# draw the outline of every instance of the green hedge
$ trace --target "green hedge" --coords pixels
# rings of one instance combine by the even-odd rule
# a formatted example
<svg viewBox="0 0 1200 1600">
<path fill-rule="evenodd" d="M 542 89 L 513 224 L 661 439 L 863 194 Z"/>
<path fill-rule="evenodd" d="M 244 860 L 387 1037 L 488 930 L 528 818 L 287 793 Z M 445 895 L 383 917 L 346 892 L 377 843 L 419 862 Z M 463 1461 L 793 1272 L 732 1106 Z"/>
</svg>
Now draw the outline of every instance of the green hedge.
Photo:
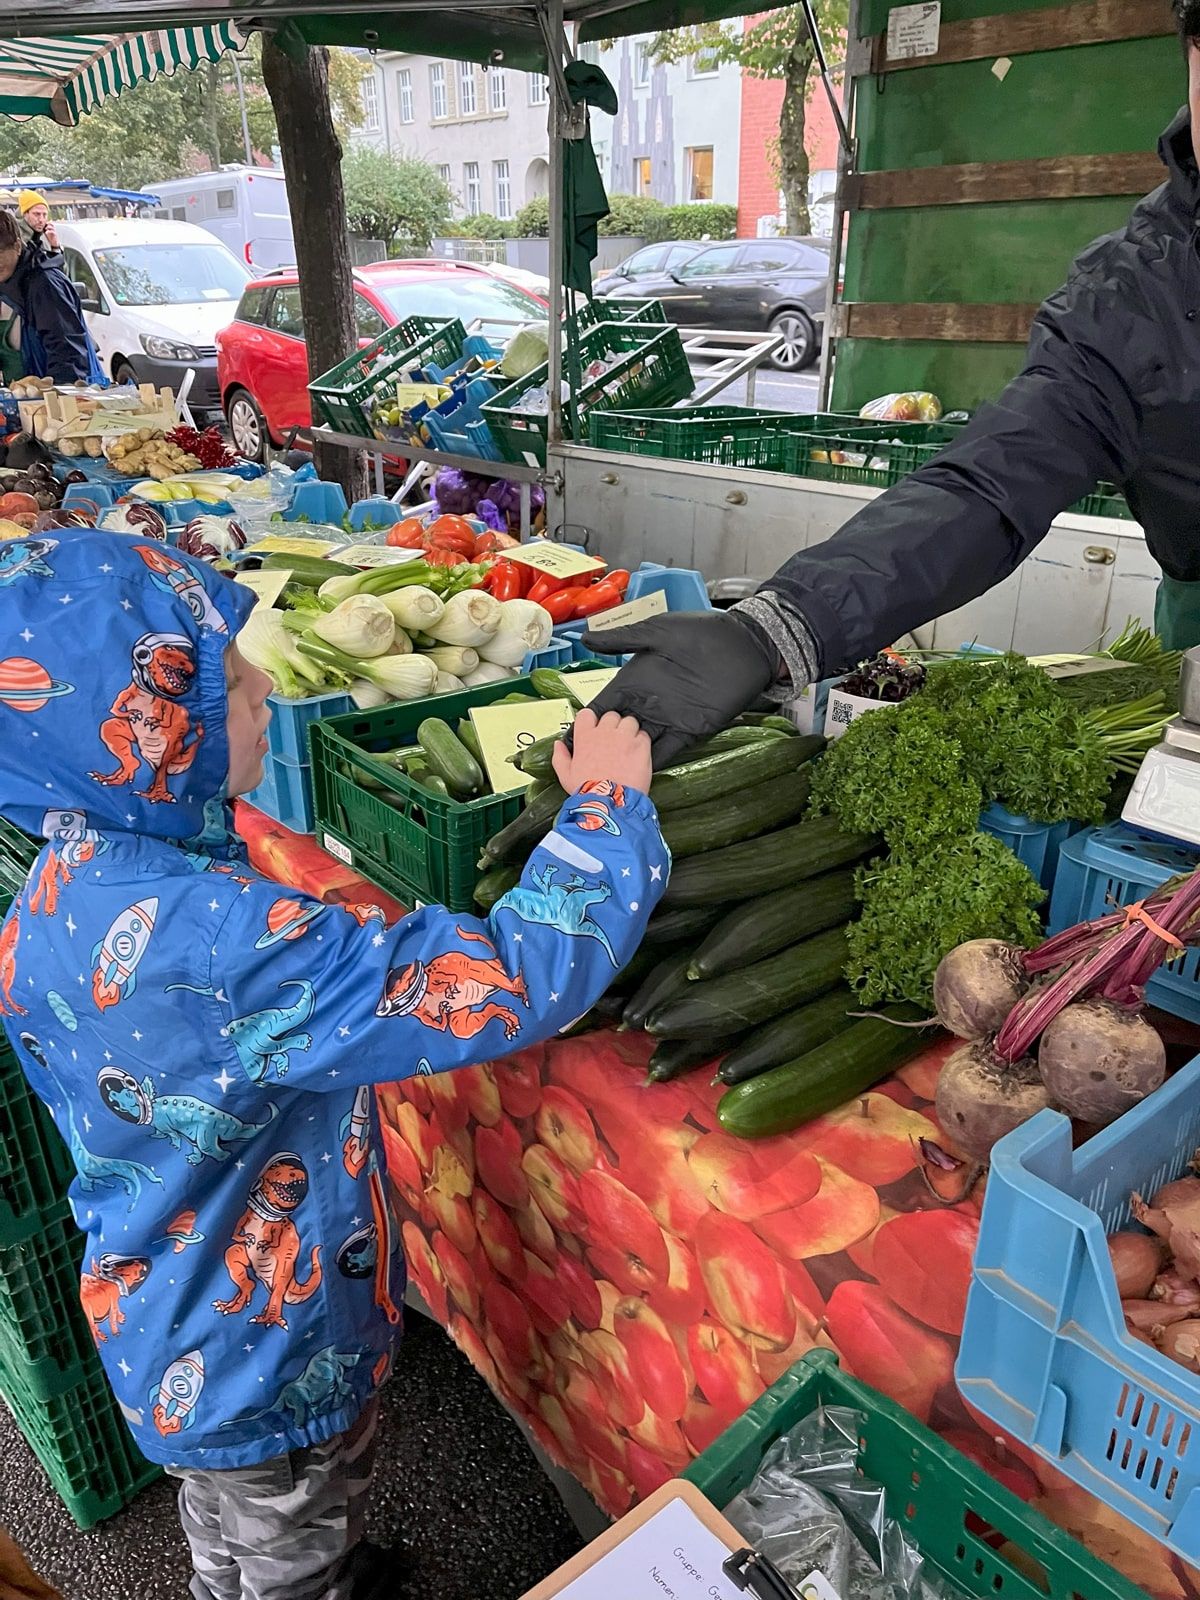
<svg viewBox="0 0 1200 1600">
<path fill-rule="evenodd" d="M 737 218 L 737 205 L 710 202 L 697 202 L 672 206 L 667 211 L 668 237 L 675 240 L 693 240 L 710 239 L 716 241 L 736 238 Z"/>
<path fill-rule="evenodd" d="M 482 240 L 506 239 L 514 236 L 515 225 L 514 221 L 505 221 L 491 214 L 481 213 L 459 219 L 448 231 L 453 236 Z"/>
<path fill-rule="evenodd" d="M 668 206 L 652 198 L 623 195 L 609 196 L 610 214 L 600 224 L 599 231 L 602 236 L 631 236 L 652 243 L 668 240 L 730 239 L 736 236 L 737 206 L 707 202 Z M 517 214 L 512 227 L 517 237 L 546 237 L 549 229 L 549 200 L 539 196 L 527 203 Z M 484 237 L 472 227 L 472 236 Z M 489 237 L 505 237 L 497 232 Z M 474 218 L 472 224 L 486 219 Z"/>
</svg>

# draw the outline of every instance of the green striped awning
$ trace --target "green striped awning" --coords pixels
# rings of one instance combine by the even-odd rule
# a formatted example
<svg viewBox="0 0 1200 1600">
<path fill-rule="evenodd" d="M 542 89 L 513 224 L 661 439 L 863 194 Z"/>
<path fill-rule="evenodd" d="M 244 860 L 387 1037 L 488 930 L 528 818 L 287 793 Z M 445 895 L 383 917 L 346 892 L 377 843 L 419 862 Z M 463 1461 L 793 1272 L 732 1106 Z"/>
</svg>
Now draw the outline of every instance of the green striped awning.
<svg viewBox="0 0 1200 1600">
<path fill-rule="evenodd" d="M 127 88 L 182 67 L 190 69 L 219 59 L 226 51 L 242 49 L 246 39 L 236 23 L 225 21 L 202 26 L 166 28 L 136 33 L 20 37 L 0 41 L 0 114 L 16 117 L 48 116 L 61 125 L 74 126 L 81 116 Z"/>
</svg>

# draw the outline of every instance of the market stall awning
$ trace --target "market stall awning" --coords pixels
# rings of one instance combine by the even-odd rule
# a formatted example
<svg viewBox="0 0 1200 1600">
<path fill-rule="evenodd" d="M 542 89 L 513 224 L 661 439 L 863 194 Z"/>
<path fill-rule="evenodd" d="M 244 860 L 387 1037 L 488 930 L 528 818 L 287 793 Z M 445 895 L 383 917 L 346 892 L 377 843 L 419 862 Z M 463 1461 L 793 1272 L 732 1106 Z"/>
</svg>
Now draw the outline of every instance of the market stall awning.
<svg viewBox="0 0 1200 1600">
<path fill-rule="evenodd" d="M 33 35 L 0 41 L 0 114 L 20 118 L 48 116 L 61 125 L 74 126 L 81 116 L 127 88 L 182 67 L 190 69 L 217 60 L 228 51 L 241 49 L 245 38 L 236 22 L 226 21 L 203 25 L 114 34 Z"/>
</svg>

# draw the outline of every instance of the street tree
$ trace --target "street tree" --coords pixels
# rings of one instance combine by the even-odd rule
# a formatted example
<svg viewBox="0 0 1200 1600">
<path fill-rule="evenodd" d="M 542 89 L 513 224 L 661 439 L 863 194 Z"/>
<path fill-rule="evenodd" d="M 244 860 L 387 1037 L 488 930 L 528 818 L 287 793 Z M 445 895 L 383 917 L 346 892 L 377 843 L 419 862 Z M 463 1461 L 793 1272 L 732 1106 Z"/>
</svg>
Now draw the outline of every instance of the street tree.
<svg viewBox="0 0 1200 1600">
<path fill-rule="evenodd" d="M 359 145 L 347 153 L 342 163 L 348 220 L 354 233 L 395 245 L 400 254 L 417 255 L 429 253 L 434 235 L 445 231 L 451 220 L 453 196 L 435 166 L 419 157 L 401 156 Z"/>
<path fill-rule="evenodd" d="M 651 59 L 662 64 L 680 62 L 700 53 L 715 61 L 736 63 L 751 77 L 782 80 L 784 84 L 778 139 L 778 166 L 788 234 L 806 235 L 812 232 L 808 201 L 810 166 L 805 142 L 807 103 L 814 84 L 815 53 L 801 6 L 793 6 L 767 14 L 743 29 L 739 24 L 713 22 L 655 35 L 649 47 Z M 814 10 L 827 60 L 841 59 L 848 21 L 848 0 L 814 0 Z"/>
</svg>

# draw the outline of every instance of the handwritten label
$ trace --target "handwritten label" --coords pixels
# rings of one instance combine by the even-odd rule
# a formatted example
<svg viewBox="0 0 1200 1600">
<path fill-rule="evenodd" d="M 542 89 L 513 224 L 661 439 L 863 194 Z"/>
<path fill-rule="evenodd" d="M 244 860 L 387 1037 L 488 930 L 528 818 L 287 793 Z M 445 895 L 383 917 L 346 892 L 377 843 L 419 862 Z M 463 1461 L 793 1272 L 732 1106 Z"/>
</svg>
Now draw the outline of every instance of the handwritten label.
<svg viewBox="0 0 1200 1600">
<path fill-rule="evenodd" d="M 1060 679 L 1083 675 L 1091 672 L 1127 669 L 1131 663 L 1108 658 L 1084 655 L 1052 654 L 1029 658 L 1029 664 L 1040 667 L 1051 679 Z"/>
<path fill-rule="evenodd" d="M 236 581 L 248 588 L 257 595 L 260 602 L 268 608 L 272 607 L 292 577 L 291 571 L 287 569 L 272 570 L 265 569 L 241 572 L 237 576 Z"/>
<path fill-rule="evenodd" d="M 420 550 L 394 546 L 380 545 L 356 544 L 340 550 L 338 556 L 339 562 L 363 569 L 397 565 L 415 559 L 423 554 Z"/>
<path fill-rule="evenodd" d="M 572 691 L 583 705 L 589 705 L 612 680 L 620 669 L 616 668 L 600 668 L 579 672 L 572 672 L 567 675 L 567 681 Z"/>
<path fill-rule="evenodd" d="M 270 534 L 253 544 L 254 554 L 265 553 L 313 557 L 327 557 L 341 548 L 341 543 L 312 538 Z"/>
<path fill-rule="evenodd" d="M 673 1499 L 561 1591 L 558 1600 L 611 1600 L 614 1595 L 630 1600 L 722 1600 L 744 1600 L 740 1591 L 722 1569 L 730 1550 L 682 1499 Z"/>
<path fill-rule="evenodd" d="M 520 772 L 508 759 L 540 739 L 561 733 L 571 724 L 573 713 L 567 700 L 543 700 L 531 697 L 526 704 L 511 703 L 471 708 L 470 716 L 479 740 L 485 769 L 493 791 L 498 794 L 524 790 L 533 780 L 530 775 Z"/>
<path fill-rule="evenodd" d="M 654 591 L 633 600 L 627 601 L 588 619 L 589 630 L 595 632 L 628 625 L 668 612 L 666 595 L 660 591 Z"/>
<path fill-rule="evenodd" d="M 607 565 L 603 560 L 549 541 L 539 541 L 509 549 L 504 552 L 505 559 L 524 564 L 550 576 L 566 578 L 602 570 Z"/>
<path fill-rule="evenodd" d="M 886 40 L 887 60 L 908 60 L 937 55 L 939 46 L 941 14 L 941 0 L 925 0 L 925 2 L 896 7 L 889 13 Z"/>
</svg>

